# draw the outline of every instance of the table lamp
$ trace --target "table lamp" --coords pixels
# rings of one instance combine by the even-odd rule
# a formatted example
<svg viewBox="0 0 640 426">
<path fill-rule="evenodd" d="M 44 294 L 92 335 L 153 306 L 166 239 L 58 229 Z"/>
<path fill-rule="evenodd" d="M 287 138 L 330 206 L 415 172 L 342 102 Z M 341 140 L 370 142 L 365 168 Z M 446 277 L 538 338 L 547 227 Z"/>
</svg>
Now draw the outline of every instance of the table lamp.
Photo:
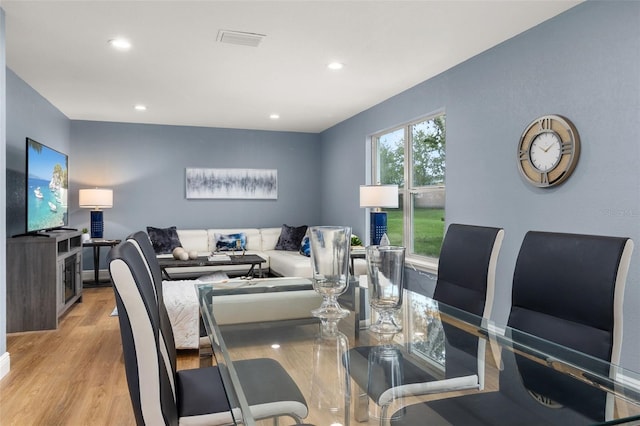
<svg viewBox="0 0 640 426">
<path fill-rule="evenodd" d="M 91 212 L 91 221 L 90 230 L 91 238 L 103 238 L 104 223 L 103 222 L 103 212 L 99 209 L 112 208 L 113 204 L 113 192 L 111 189 L 96 188 L 92 189 L 83 189 L 79 190 L 79 208 L 94 208 Z"/>
<path fill-rule="evenodd" d="M 398 208 L 398 185 L 360 185 L 360 208 L 371 208 L 370 217 L 370 236 L 372 245 L 379 245 L 382 237 L 387 231 L 387 213 L 381 210 L 381 208 Z"/>
</svg>

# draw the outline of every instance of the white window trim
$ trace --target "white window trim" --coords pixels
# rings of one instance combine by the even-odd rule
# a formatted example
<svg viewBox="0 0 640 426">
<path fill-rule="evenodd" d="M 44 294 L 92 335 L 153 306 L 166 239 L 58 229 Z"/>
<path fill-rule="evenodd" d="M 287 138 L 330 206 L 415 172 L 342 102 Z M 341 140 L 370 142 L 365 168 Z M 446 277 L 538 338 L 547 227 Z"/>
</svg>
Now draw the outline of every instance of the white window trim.
<svg viewBox="0 0 640 426">
<path fill-rule="evenodd" d="M 371 168 L 369 173 L 372 184 L 380 184 L 378 179 L 380 164 L 378 164 L 378 143 L 380 136 L 402 129 L 403 128 L 405 144 L 404 146 L 405 164 L 412 163 L 412 144 L 411 135 L 408 130 L 410 126 L 435 118 L 441 115 L 446 115 L 446 108 L 440 108 L 430 113 L 402 124 L 379 131 L 373 134 L 368 138 L 369 154 Z M 402 199 L 403 217 L 403 240 L 406 247 L 412 240 L 413 230 L 413 222 L 409 216 L 412 214 L 413 210 L 412 204 L 413 200 L 413 194 L 428 190 L 428 187 L 419 187 L 415 189 L 409 187 L 412 185 L 410 168 L 404 167 L 404 187 L 398 187 L 399 194 L 403 195 Z M 407 247 L 408 251 L 405 261 L 408 266 L 412 266 L 416 269 L 437 274 L 438 258 L 434 258 L 421 255 L 413 254 L 414 247 Z M 366 229 L 369 229 L 369 223 L 366 223 Z"/>
</svg>

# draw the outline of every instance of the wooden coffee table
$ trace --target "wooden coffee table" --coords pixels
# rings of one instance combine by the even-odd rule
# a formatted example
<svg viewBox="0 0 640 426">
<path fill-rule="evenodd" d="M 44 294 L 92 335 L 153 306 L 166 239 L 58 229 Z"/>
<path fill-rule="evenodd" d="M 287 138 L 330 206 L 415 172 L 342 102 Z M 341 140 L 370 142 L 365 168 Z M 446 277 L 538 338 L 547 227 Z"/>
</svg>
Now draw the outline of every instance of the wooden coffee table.
<svg viewBox="0 0 640 426">
<path fill-rule="evenodd" d="M 238 266 L 245 265 L 249 265 L 250 267 L 246 275 L 252 277 L 255 275 L 262 278 L 262 264 L 267 261 L 258 255 L 252 254 L 246 254 L 242 255 L 229 255 L 222 258 L 215 258 L 202 256 L 195 259 L 179 260 L 172 258 L 159 258 L 158 260 L 163 276 L 169 280 L 173 279 L 167 271 L 168 268 L 197 267 L 200 266 L 223 266 L 234 265 Z"/>
</svg>

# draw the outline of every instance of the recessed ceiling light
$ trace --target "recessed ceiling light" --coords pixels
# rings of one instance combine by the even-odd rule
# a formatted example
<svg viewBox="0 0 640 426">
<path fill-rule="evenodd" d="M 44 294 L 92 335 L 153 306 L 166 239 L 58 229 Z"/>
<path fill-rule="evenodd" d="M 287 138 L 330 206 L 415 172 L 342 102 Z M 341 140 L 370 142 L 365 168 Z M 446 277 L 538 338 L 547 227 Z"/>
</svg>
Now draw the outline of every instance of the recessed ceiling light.
<svg viewBox="0 0 640 426">
<path fill-rule="evenodd" d="M 131 43 L 127 40 L 123 38 L 115 38 L 117 39 L 112 39 L 107 42 L 114 48 L 120 50 L 129 50 L 131 47 Z"/>
<path fill-rule="evenodd" d="M 339 70 L 343 68 L 344 66 L 342 63 L 338 62 L 332 62 L 327 65 L 329 69 L 334 70 Z"/>
<path fill-rule="evenodd" d="M 138 111 L 146 111 L 147 107 L 145 105 L 139 104 L 134 106 L 134 109 Z"/>
<path fill-rule="evenodd" d="M 270 119 L 275 120 L 279 119 L 280 118 L 279 114 L 275 114 L 275 113 L 269 116 Z"/>
</svg>

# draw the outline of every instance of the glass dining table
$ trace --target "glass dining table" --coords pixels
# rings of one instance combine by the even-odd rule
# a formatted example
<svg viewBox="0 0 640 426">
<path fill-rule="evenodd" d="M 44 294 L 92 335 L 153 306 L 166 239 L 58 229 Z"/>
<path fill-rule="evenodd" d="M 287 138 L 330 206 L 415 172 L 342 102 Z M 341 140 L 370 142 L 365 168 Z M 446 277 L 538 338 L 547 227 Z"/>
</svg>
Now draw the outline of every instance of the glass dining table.
<svg viewBox="0 0 640 426">
<path fill-rule="evenodd" d="M 350 310 L 350 316 L 338 321 L 324 322 L 316 320 L 287 321 L 258 324 L 220 326 L 216 323 L 215 284 L 196 285 L 204 325 L 210 339 L 236 423 L 241 425 L 270 424 L 253 418 L 245 396 L 244 387 L 234 369 L 234 361 L 251 358 L 271 358 L 277 360 L 293 378 L 305 397 L 309 410 L 305 423 L 320 426 L 391 424 L 415 424 L 402 422 L 406 408 L 414 404 L 425 405 L 420 424 L 465 424 L 431 408 L 432 401 L 464 400 L 466 396 L 481 393 L 491 397 L 503 397 L 521 417 L 519 424 L 556 424 L 560 425 L 613 424 L 640 425 L 640 374 L 443 304 L 423 295 L 405 290 L 402 308 L 395 314 L 403 330 L 395 335 L 377 335 L 366 329 L 361 311 L 369 307 L 360 305 L 362 288 L 354 280 L 341 300 L 341 305 Z M 470 404 L 472 418 L 484 418 L 483 424 L 511 424 L 488 404 Z M 493 416 L 475 416 L 474 410 L 489 410 Z M 540 393 L 538 389 L 551 389 L 552 398 Z M 280 425 L 294 424 L 281 420 Z"/>
</svg>

